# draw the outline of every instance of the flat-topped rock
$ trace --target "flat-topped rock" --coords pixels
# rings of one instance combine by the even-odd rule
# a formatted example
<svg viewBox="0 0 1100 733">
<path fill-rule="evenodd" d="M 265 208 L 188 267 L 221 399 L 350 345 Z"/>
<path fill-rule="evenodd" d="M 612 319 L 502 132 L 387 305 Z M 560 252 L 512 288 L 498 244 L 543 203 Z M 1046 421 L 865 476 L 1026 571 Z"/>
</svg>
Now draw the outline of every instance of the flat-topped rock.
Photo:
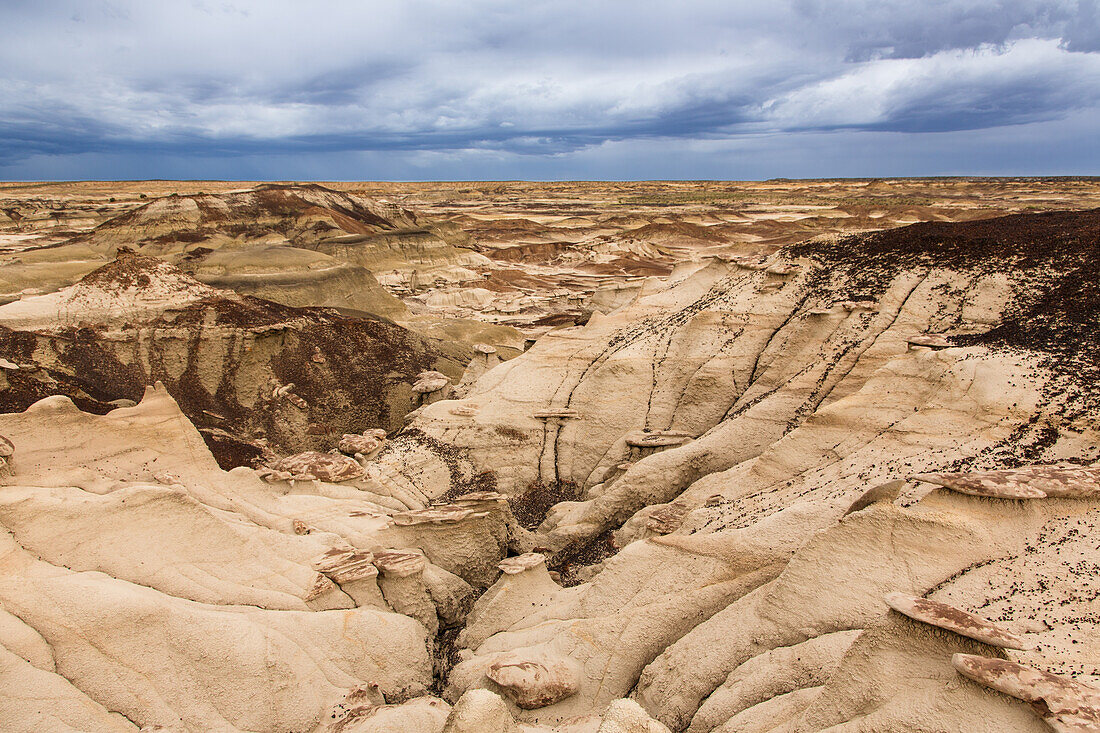
<svg viewBox="0 0 1100 733">
<path fill-rule="evenodd" d="M 885 603 L 894 610 L 914 620 L 929 624 L 993 646 L 1012 649 L 1026 650 L 1033 648 L 1033 644 L 983 618 L 941 602 L 911 595 L 896 592 L 884 596 Z"/>
<path fill-rule="evenodd" d="M 516 575 L 531 569 L 544 565 L 546 558 L 544 554 L 531 552 L 503 559 L 497 566 L 505 575 Z"/>
<path fill-rule="evenodd" d="M 369 551 L 346 547 L 334 547 L 312 561 L 312 568 L 324 574 L 337 583 L 343 583 L 377 576 L 378 570 L 374 564 L 374 555 Z"/>
<path fill-rule="evenodd" d="M 662 535 L 671 533 L 679 529 L 691 508 L 686 505 L 675 501 L 654 511 L 646 521 L 646 526 L 649 530 Z"/>
<path fill-rule="evenodd" d="M 472 417 L 477 415 L 479 411 L 477 407 L 469 405 L 457 405 L 450 408 L 449 412 L 453 415 L 464 417 Z"/>
<path fill-rule="evenodd" d="M 855 301 L 849 300 L 840 302 L 839 305 L 849 312 L 854 311 L 867 311 L 875 309 L 876 305 L 875 301 L 869 300 L 861 300 Z"/>
<path fill-rule="evenodd" d="M 767 273 L 783 276 L 790 275 L 796 273 L 800 268 L 796 265 L 784 263 L 778 263 L 767 268 Z"/>
<path fill-rule="evenodd" d="M 640 430 L 629 433 L 625 439 L 627 445 L 635 447 L 665 447 L 682 445 L 694 439 L 693 435 L 680 431 L 667 430 L 663 431 L 648 431 Z"/>
<path fill-rule="evenodd" d="M 352 458 L 343 455 L 313 451 L 308 451 L 280 459 L 270 464 L 266 478 L 278 480 L 318 480 L 335 483 L 351 480 L 363 476 L 365 472 L 362 466 Z"/>
<path fill-rule="evenodd" d="M 1079 733 L 1100 731 L 1100 690 L 1084 683 L 1007 660 L 964 654 L 954 654 L 951 662 L 958 672 L 976 682 L 1031 704 L 1054 730 L 1063 733 Z"/>
<path fill-rule="evenodd" d="M 1037 465 L 1022 468 L 971 472 L 949 472 L 916 474 L 910 478 L 945 487 L 957 492 L 980 496 L 1020 499 L 1059 498 L 1084 498 L 1100 496 L 1100 467 L 1088 467 L 1057 465 Z"/>
<path fill-rule="evenodd" d="M 910 337 L 906 340 L 909 347 L 915 346 L 936 349 L 950 348 L 954 345 L 944 336 L 940 334 L 925 334 Z"/>
<path fill-rule="evenodd" d="M 454 499 L 452 503 L 459 506 L 482 505 L 489 503 L 498 504 L 507 502 L 507 497 L 503 494 L 493 491 L 478 491 L 464 494 Z"/>
<path fill-rule="evenodd" d="M 407 577 L 423 572 L 426 566 L 426 557 L 421 553 L 415 550 L 402 550 L 386 549 L 374 551 L 374 565 L 383 575 L 400 578 Z"/>
<path fill-rule="evenodd" d="M 496 353 L 497 349 L 489 344 L 479 343 L 474 345 L 474 350 L 479 353 L 487 355 L 491 355 Z"/>
<path fill-rule="evenodd" d="M 353 456 L 357 454 L 365 456 L 373 456 L 384 446 L 386 439 L 386 431 L 382 429 L 369 429 L 360 434 L 344 434 L 338 445 L 338 450 L 346 455 Z"/>
<path fill-rule="evenodd" d="M 416 381 L 412 387 L 412 392 L 420 394 L 430 394 L 441 390 L 447 387 L 450 383 L 450 379 L 445 375 L 437 371 L 426 371 L 418 374 Z"/>
<path fill-rule="evenodd" d="M 580 413 L 575 410 L 565 408 L 561 409 L 550 409 L 534 412 L 533 417 L 537 419 L 577 419 L 581 417 Z"/>
<path fill-rule="evenodd" d="M 429 508 L 395 513 L 392 518 L 395 524 L 399 526 L 410 526 L 424 524 L 444 524 L 455 523 L 472 518 L 479 518 L 487 516 L 487 512 L 478 512 L 470 508 L 451 504 L 434 506 Z"/>
</svg>

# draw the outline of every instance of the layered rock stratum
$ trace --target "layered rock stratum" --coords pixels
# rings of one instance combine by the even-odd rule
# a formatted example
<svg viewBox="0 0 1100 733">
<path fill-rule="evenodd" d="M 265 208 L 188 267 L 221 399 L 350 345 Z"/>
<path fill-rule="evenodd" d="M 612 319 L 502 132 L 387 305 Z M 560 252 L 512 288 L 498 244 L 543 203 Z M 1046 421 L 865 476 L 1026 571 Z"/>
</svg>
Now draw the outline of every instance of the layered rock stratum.
<svg viewBox="0 0 1100 733">
<path fill-rule="evenodd" d="M 1100 518 L 1100 270 L 1100 209 L 925 222 L 860 234 L 828 231 L 750 250 L 693 245 L 695 230 L 656 221 L 644 234 L 681 253 L 664 274 L 595 288 L 581 325 L 518 324 L 538 339 L 516 358 L 491 345 L 444 344 L 379 318 L 275 303 L 197 279 L 155 250 L 174 241 L 128 243 L 105 265 L 71 286 L 0 305 L 4 410 L 0 423 L 0 728 L 15 730 L 440 731 L 557 731 L 561 733 L 1097 730 L 1100 719 L 1097 522 Z"/>
<path fill-rule="evenodd" d="M 163 382 L 179 402 L 185 414 L 204 431 L 225 466 L 243 465 L 267 446 L 278 451 L 336 447 L 341 436 L 373 428 L 395 430 L 420 400 L 413 388 L 420 371 L 444 368 L 457 380 L 471 354 L 466 347 L 423 337 L 382 319 L 348 317 L 333 309 L 292 307 L 206 285 L 161 259 L 123 249 L 112 262 L 93 271 L 74 285 L 46 295 L 32 296 L 0 306 L 0 351 L 9 366 L 3 369 L 0 407 L 7 410 L 22 409 L 47 394 L 66 394 L 84 409 L 100 412 L 139 400 L 147 384 Z"/>
</svg>

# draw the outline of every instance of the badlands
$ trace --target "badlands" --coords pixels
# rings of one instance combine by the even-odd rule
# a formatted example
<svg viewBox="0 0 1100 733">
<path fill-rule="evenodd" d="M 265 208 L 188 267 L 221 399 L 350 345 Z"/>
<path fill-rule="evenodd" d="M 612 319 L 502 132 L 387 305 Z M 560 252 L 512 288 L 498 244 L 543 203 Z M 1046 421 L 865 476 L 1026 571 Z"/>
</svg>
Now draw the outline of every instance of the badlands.
<svg viewBox="0 0 1100 733">
<path fill-rule="evenodd" d="M 216 182 L 0 183 L 0 729 L 7 731 L 252 731 L 338 733 L 709 733 L 841 731 L 1100 731 L 1100 311 L 1100 180 L 973 178 L 738 182 L 253 184 Z"/>
</svg>

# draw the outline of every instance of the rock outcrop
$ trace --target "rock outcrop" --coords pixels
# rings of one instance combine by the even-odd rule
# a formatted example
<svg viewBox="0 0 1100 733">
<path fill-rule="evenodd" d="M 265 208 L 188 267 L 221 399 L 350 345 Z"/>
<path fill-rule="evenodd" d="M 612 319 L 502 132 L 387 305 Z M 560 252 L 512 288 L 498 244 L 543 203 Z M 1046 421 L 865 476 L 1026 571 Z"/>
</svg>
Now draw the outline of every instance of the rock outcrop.
<svg viewBox="0 0 1100 733">
<path fill-rule="evenodd" d="M 253 189 L 213 194 L 173 196 L 158 199 L 103 223 L 78 240 L 110 253 L 119 247 L 135 247 L 145 254 L 167 258 L 205 283 L 289 305 L 342 307 L 394 317 L 405 314 L 405 306 L 379 284 L 375 276 L 385 274 L 388 283 L 395 284 L 418 276 L 462 281 L 479 278 L 469 267 L 487 262 L 481 255 L 454 245 L 467 243 L 453 231 L 397 206 L 315 185 L 264 184 Z"/>
<path fill-rule="evenodd" d="M 351 318 L 327 309 L 299 309 L 211 288 L 159 259 L 122 250 L 115 261 L 87 275 L 75 285 L 52 294 L 33 297 L 0 306 L 0 353 L 19 368 L 5 371 L 0 386 L 0 408 L 7 410 L 22 409 L 47 394 L 68 394 L 85 410 L 112 410 L 117 399 L 137 400 L 148 383 L 163 381 L 188 416 L 201 429 L 225 466 L 245 465 L 268 449 L 286 452 L 336 448 L 343 434 L 361 434 L 364 429 L 395 430 L 418 400 L 413 388 L 417 374 L 432 366 L 460 375 L 469 353 L 462 347 L 427 340 L 398 326 L 373 319 Z"/>
</svg>

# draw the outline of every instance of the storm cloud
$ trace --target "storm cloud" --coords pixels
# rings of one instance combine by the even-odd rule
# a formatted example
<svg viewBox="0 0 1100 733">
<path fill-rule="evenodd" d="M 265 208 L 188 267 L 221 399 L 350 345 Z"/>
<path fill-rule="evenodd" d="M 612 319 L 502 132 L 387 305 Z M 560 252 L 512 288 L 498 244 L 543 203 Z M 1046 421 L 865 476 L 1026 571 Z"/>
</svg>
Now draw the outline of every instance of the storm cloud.
<svg viewBox="0 0 1100 733">
<path fill-rule="evenodd" d="M 1090 173 L 1100 160 L 1100 14 L 1095 0 L 794 0 L 765 3 L 698 0 L 668 3 L 615 0 L 505 2 L 501 0 L 374 2 L 339 0 L 320 2 L 184 2 L 7 0 L 0 8 L 0 175 L 6 178 L 230 177 L 243 178 L 745 177 L 965 173 Z M 968 170 L 960 170 L 959 149 L 969 148 Z"/>
</svg>

